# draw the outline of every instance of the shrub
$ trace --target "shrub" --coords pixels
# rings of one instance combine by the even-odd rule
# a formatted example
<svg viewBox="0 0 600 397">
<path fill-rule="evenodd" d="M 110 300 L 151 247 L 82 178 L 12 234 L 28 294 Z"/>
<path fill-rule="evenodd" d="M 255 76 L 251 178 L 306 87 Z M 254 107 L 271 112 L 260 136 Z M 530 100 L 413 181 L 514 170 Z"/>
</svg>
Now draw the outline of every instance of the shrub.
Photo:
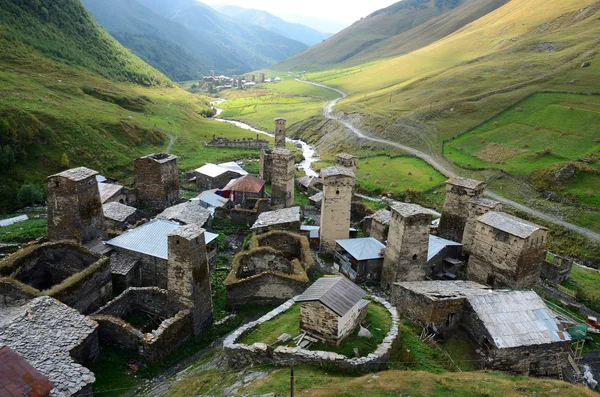
<svg viewBox="0 0 600 397">
<path fill-rule="evenodd" d="M 396 182 L 392 182 L 391 184 L 390 182 L 390 187 L 393 187 L 391 188 L 396 187 L 397 187 L 397 183 Z"/>
<path fill-rule="evenodd" d="M 63 169 L 68 169 L 70 166 L 70 161 L 68 155 L 65 153 L 63 153 L 60 160 L 60 164 Z"/>
<path fill-rule="evenodd" d="M 494 126 L 499 126 L 499 123 L 498 122 L 494 122 L 493 125 Z"/>
<path fill-rule="evenodd" d="M 413 175 L 412 172 L 408 172 L 408 175 L 411 176 Z"/>
<path fill-rule="evenodd" d="M 544 149 L 544 154 L 550 154 L 552 153 L 552 149 L 548 147 Z"/>
<path fill-rule="evenodd" d="M 523 111 L 524 110 L 520 107 L 518 107 L 514 110 L 519 113 Z"/>
<path fill-rule="evenodd" d="M 35 203 L 39 203 L 43 202 L 44 196 L 43 189 L 39 186 L 32 184 L 24 184 L 19 190 L 17 194 L 17 199 L 22 206 L 27 206 Z"/>
</svg>

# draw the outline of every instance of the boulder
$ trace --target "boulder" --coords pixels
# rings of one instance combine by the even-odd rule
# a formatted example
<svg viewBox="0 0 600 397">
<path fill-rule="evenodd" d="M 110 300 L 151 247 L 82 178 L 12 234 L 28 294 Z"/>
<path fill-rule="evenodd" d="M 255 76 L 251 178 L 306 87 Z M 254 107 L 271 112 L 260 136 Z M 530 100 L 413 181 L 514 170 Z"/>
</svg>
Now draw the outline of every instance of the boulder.
<svg viewBox="0 0 600 397">
<path fill-rule="evenodd" d="M 585 68 L 591 66 L 591 63 L 587 61 L 585 62 L 583 62 L 581 66 L 583 68 Z"/>
<path fill-rule="evenodd" d="M 373 338 L 373 336 L 369 330 L 361 326 L 359 331 L 358 336 L 361 337 L 369 339 Z"/>
</svg>

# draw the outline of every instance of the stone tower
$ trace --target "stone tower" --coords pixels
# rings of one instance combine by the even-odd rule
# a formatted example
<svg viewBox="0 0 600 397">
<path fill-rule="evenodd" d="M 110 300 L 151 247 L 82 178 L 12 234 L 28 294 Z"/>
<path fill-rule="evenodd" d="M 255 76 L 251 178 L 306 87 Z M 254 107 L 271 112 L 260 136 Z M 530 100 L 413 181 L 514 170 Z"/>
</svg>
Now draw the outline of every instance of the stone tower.
<svg viewBox="0 0 600 397">
<path fill-rule="evenodd" d="M 271 205 L 276 206 L 291 207 L 294 203 L 294 189 L 295 155 L 293 151 L 281 148 L 276 148 L 271 152 L 272 162 L 271 180 L 272 182 Z"/>
<path fill-rule="evenodd" d="M 74 240 L 82 244 L 102 237 L 104 230 L 104 215 L 98 185 L 96 179 L 97 172 L 83 167 L 68 170 L 48 177 L 48 235 L 50 240 Z"/>
<path fill-rule="evenodd" d="M 204 230 L 195 224 L 179 227 L 168 235 L 168 278 L 167 287 L 170 299 L 184 305 L 192 314 L 195 336 L 213 324 L 213 313 L 209 269 L 205 241 Z"/>
<path fill-rule="evenodd" d="M 265 73 L 260 73 L 260 83 L 265 83 Z"/>
<path fill-rule="evenodd" d="M 485 182 L 470 179 L 460 178 L 450 178 L 446 183 L 446 196 L 438 231 L 438 235 L 443 238 L 458 242 L 462 242 L 465 227 L 469 214 L 470 202 L 480 197 L 486 186 Z"/>
<path fill-rule="evenodd" d="M 432 221 L 432 214 L 421 206 L 414 204 L 401 203 L 392 207 L 392 213 L 389 230 L 387 246 L 385 252 L 381 280 L 382 289 L 389 291 L 394 283 L 398 281 L 423 281 L 429 272 L 427 260 L 429 241 L 429 228 Z"/>
<path fill-rule="evenodd" d="M 349 239 L 349 232 L 351 217 L 351 206 L 355 182 L 355 176 L 353 172 L 346 168 L 334 166 L 321 170 L 321 175 L 323 182 L 323 196 L 321 209 L 320 230 L 320 251 L 326 253 L 334 253 L 337 239 Z"/>
<path fill-rule="evenodd" d="M 251 80 L 252 82 L 256 82 L 256 75 L 254 74 L 251 75 Z"/>
<path fill-rule="evenodd" d="M 273 160 L 271 152 L 273 152 L 269 149 L 261 149 L 260 160 L 260 164 L 259 177 L 266 182 L 272 181 Z"/>
<path fill-rule="evenodd" d="M 488 212 L 493 211 L 497 212 L 502 211 L 502 203 L 493 200 L 482 198 L 478 198 L 469 202 L 469 214 L 464 229 L 462 242 L 463 244 L 463 254 L 471 254 L 471 247 L 474 238 L 477 233 L 477 229 L 476 226 L 478 218 Z"/>
<path fill-rule="evenodd" d="M 149 206 L 159 210 L 163 210 L 171 204 L 179 199 L 179 181 L 177 165 L 177 157 L 166 153 L 158 153 L 139 158 L 134 161 L 134 184 L 137 196 L 137 200 L 140 205 Z"/>
<path fill-rule="evenodd" d="M 237 84 L 238 89 L 243 89 L 243 80 L 240 76 L 238 79 L 238 86 Z"/>
<path fill-rule="evenodd" d="M 214 70 L 210 70 L 210 77 L 215 77 L 215 73 Z"/>
<path fill-rule="evenodd" d="M 275 121 L 276 126 L 275 133 L 275 148 L 285 148 L 286 144 L 286 121 L 288 121 L 284 118 L 276 118 Z"/>
<path fill-rule="evenodd" d="M 358 157 L 345 153 L 341 153 L 336 155 L 336 165 L 340 167 L 343 167 L 348 168 L 352 170 L 352 172 L 356 173 L 358 166 L 358 161 L 359 161 Z"/>
</svg>

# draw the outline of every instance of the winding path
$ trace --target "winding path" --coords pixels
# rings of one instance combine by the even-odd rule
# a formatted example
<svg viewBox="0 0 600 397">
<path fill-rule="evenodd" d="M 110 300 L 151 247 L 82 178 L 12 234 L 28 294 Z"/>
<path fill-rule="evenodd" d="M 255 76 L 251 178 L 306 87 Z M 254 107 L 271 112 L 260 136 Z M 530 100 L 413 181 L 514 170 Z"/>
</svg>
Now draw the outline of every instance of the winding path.
<svg viewBox="0 0 600 397">
<path fill-rule="evenodd" d="M 327 119 L 334 120 L 338 122 L 355 134 L 358 138 L 394 147 L 412 154 L 421 159 L 437 170 L 445 176 L 449 178 L 458 176 L 457 174 L 439 162 L 439 161 L 429 154 L 414 148 L 399 143 L 384 139 L 368 136 L 348 121 L 337 115 L 333 112 L 333 108 L 339 101 L 347 96 L 347 94 L 338 89 L 317 83 L 295 79 L 299 82 L 335 91 L 341 96 L 327 104 L 323 113 Z M 485 195 L 495 200 L 546 221 L 573 231 L 583 235 L 593 240 L 600 241 L 600 234 L 590 230 L 567 222 L 533 209 L 501 196 L 491 191 L 486 190 Z"/>
</svg>

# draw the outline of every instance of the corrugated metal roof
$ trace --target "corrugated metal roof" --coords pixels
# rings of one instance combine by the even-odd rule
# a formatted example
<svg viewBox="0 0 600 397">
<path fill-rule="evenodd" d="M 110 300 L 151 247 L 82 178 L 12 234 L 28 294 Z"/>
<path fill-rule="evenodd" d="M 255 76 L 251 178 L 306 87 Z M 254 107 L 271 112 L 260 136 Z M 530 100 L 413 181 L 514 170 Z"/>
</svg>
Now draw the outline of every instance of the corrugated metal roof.
<svg viewBox="0 0 600 397">
<path fill-rule="evenodd" d="M 197 203 L 191 202 L 186 202 L 167 208 L 155 218 L 176 221 L 186 224 L 198 224 L 202 226 L 209 220 L 212 215 L 211 212 Z"/>
<path fill-rule="evenodd" d="M 106 182 L 107 180 L 107 178 L 101 175 L 96 175 L 96 181 L 99 183 Z"/>
<path fill-rule="evenodd" d="M 11 218 L 2 220 L 0 220 L 0 227 L 4 227 L 12 225 L 16 223 L 22 222 L 27 220 L 29 219 L 27 215 L 23 215 Z"/>
<path fill-rule="evenodd" d="M 198 196 L 199 201 L 203 202 L 209 206 L 217 208 L 223 207 L 229 200 L 229 199 L 218 195 L 212 191 L 206 191 L 208 192 L 204 192 Z"/>
<path fill-rule="evenodd" d="M 250 175 L 245 176 L 232 180 L 221 190 L 225 191 L 229 191 L 251 193 L 259 193 L 264 186 L 265 181 L 257 177 Z"/>
<path fill-rule="evenodd" d="M 222 163 L 218 164 L 218 166 L 237 173 L 241 175 L 242 176 L 248 175 L 248 172 L 246 171 L 240 166 L 235 162 L 229 162 L 225 163 Z"/>
<path fill-rule="evenodd" d="M 180 227 L 179 223 L 161 219 L 155 219 L 137 228 L 130 230 L 123 234 L 111 240 L 106 242 L 107 245 L 163 259 L 168 259 L 168 235 Z M 219 236 L 215 234 L 206 232 L 204 233 L 206 245 L 211 242 Z"/>
<path fill-rule="evenodd" d="M 307 231 L 309 232 L 309 236 L 311 239 L 314 238 L 319 238 L 319 234 L 320 228 L 319 226 L 305 225 L 301 225 L 300 230 L 303 231 Z"/>
<path fill-rule="evenodd" d="M 386 246 L 371 236 L 366 238 L 346 239 L 340 240 L 336 240 L 336 243 L 357 260 L 359 261 L 383 258 L 383 250 Z"/>
<path fill-rule="evenodd" d="M 469 303 L 491 336 L 497 348 L 509 348 L 523 346 L 553 343 L 572 340 L 567 331 L 559 328 L 559 322 L 540 297 L 533 291 L 494 291 L 494 294 L 482 295 L 473 295 L 466 297 Z"/>
<path fill-rule="evenodd" d="M 496 229 L 504 231 L 512 235 L 522 238 L 527 238 L 533 233 L 538 230 L 547 230 L 543 227 L 522 219 L 502 212 L 497 212 L 491 211 L 479 217 L 478 221 L 483 223 Z"/>
<path fill-rule="evenodd" d="M 367 293 L 351 281 L 345 277 L 322 277 L 314 283 L 301 295 L 297 299 L 298 302 L 318 301 L 336 313 L 340 317 L 344 315 L 361 300 Z"/>
<path fill-rule="evenodd" d="M 433 235 L 429 235 L 429 243 L 428 248 L 427 261 L 429 261 L 445 248 L 448 246 L 462 246 L 462 244 L 449 240 L 444 239 Z"/>
<path fill-rule="evenodd" d="M 208 176 L 212 178 L 216 177 L 225 173 L 229 170 L 216 164 L 208 163 L 207 164 L 195 170 L 195 172 Z"/>
</svg>

